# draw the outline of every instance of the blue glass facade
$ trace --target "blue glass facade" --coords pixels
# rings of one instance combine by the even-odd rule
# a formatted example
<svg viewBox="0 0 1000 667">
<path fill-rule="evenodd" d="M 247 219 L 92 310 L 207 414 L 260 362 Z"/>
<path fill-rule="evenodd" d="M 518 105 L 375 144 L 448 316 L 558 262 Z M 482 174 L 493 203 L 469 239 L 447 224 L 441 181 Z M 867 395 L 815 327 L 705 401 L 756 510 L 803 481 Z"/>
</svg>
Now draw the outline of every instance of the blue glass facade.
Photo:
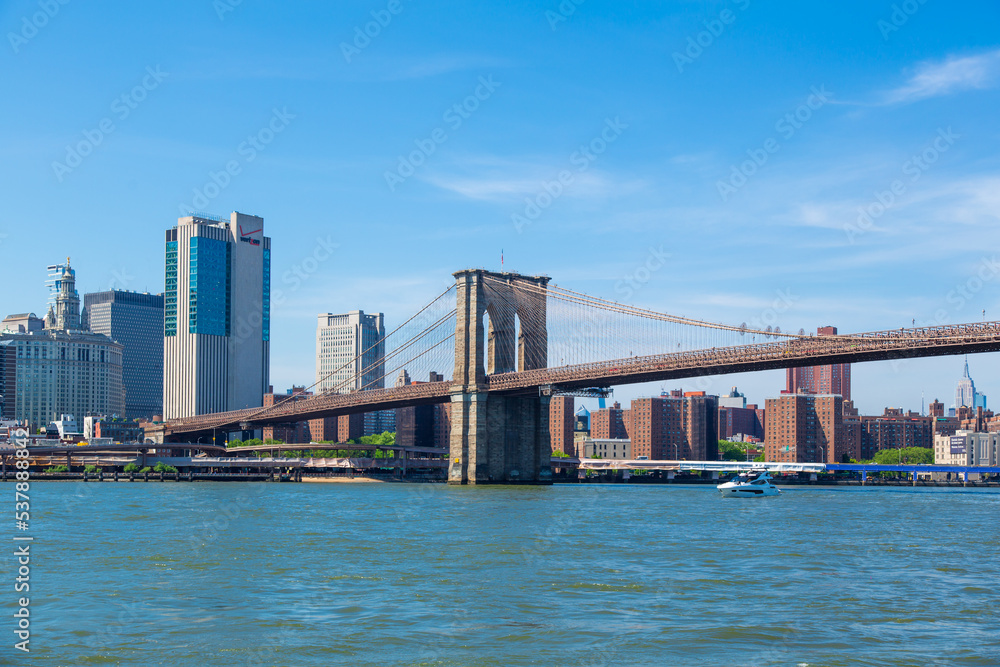
<svg viewBox="0 0 1000 667">
<path fill-rule="evenodd" d="M 165 258 L 165 290 L 164 313 L 164 336 L 176 336 L 177 330 L 177 276 L 178 270 L 177 241 L 167 241 L 166 245 Z"/>
<path fill-rule="evenodd" d="M 262 339 L 269 342 L 270 306 L 270 249 L 263 249 L 263 276 L 262 309 Z"/>
<path fill-rule="evenodd" d="M 230 243 L 205 237 L 192 237 L 190 241 L 189 274 L 189 332 L 221 336 L 228 336 L 230 332 L 230 296 L 231 292 L 230 275 L 231 254 Z"/>
</svg>

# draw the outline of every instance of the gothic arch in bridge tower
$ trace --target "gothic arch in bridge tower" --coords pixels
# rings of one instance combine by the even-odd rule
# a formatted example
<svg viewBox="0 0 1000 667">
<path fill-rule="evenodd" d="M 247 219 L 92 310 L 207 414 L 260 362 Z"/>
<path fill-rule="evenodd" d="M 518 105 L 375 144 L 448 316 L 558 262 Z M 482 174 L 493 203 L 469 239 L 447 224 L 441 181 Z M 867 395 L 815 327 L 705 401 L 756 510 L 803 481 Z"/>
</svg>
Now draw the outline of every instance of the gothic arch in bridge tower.
<svg viewBox="0 0 1000 667">
<path fill-rule="evenodd" d="M 473 270 L 456 272 L 457 306 L 455 345 L 455 370 L 452 391 L 452 417 L 450 483 L 549 483 L 551 478 L 548 420 L 548 397 L 536 393 L 515 396 L 488 394 L 487 375 L 547 367 L 547 324 L 546 293 L 549 277 Z"/>
</svg>

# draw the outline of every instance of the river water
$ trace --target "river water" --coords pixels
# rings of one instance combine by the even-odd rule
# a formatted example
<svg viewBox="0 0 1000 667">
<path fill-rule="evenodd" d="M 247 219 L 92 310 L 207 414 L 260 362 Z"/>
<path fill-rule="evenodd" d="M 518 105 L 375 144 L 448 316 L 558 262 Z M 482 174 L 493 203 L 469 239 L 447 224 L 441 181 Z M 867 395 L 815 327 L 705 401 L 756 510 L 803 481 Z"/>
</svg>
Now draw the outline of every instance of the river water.
<svg viewBox="0 0 1000 667">
<path fill-rule="evenodd" d="M 48 483 L 32 484 L 31 654 L 29 664 L 60 665 L 701 665 L 997 665 L 1000 661 L 1000 493 L 984 490 L 791 487 L 777 498 L 721 499 L 712 487 L 601 485 L 460 488 L 426 484 Z M 10 615 L 0 662 L 13 665 L 25 659 L 13 649 Z M 4 568 L 12 582 L 15 563 L 9 555 Z"/>
</svg>

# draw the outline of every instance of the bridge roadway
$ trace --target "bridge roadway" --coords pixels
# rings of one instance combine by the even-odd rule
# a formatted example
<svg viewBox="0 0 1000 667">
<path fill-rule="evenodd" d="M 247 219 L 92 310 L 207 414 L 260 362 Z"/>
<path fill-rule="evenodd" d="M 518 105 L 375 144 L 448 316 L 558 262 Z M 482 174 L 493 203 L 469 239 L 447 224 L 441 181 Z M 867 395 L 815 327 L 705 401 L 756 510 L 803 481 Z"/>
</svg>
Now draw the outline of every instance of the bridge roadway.
<svg viewBox="0 0 1000 667">
<path fill-rule="evenodd" d="M 511 395 L 536 394 L 541 386 L 568 391 L 597 386 L 608 386 L 794 367 L 964 354 L 1000 350 L 1000 321 L 892 330 L 834 336 L 815 336 L 788 340 L 630 358 L 493 375 L 487 376 L 487 391 Z M 291 423 L 319 418 L 449 401 L 452 387 L 448 381 L 363 391 L 346 394 L 327 394 L 265 408 L 252 408 L 174 420 L 147 432 L 147 436 L 171 437 L 198 433 L 209 434 L 219 427 L 240 430 L 240 424 L 249 424 L 253 427 Z"/>
</svg>

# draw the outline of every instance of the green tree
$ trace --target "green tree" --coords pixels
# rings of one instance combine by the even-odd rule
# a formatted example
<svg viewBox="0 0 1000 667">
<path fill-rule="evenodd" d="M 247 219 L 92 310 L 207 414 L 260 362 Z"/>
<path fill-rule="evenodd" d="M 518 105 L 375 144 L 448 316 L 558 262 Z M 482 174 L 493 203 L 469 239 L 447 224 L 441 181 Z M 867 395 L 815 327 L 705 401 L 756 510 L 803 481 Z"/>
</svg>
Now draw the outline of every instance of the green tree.
<svg viewBox="0 0 1000 667">
<path fill-rule="evenodd" d="M 128 464 L 124 468 L 124 473 L 131 473 L 138 472 L 140 469 L 139 465 L 133 462 Z"/>
<path fill-rule="evenodd" d="M 87 465 L 84 469 L 85 474 L 86 473 L 99 473 L 101 472 L 101 468 L 100 468 L 95 465 Z"/>
<path fill-rule="evenodd" d="M 66 465 L 57 465 L 49 468 L 48 472 L 58 473 L 61 472 L 68 472 L 69 470 Z"/>
<path fill-rule="evenodd" d="M 875 453 L 874 462 L 881 465 L 920 465 L 933 464 L 934 460 L 934 455 L 933 450 L 928 448 L 908 447 L 909 448 L 891 449 L 884 449 Z"/>
<path fill-rule="evenodd" d="M 738 461 L 746 461 L 746 450 L 740 443 L 736 443 L 726 440 L 719 440 L 718 443 L 719 452 L 723 460 Z"/>
<path fill-rule="evenodd" d="M 153 469 L 154 472 L 163 473 L 174 473 L 178 472 L 177 468 L 173 466 L 165 464 L 159 461 Z"/>
<path fill-rule="evenodd" d="M 570 458 L 569 454 L 565 453 L 564 451 L 558 450 L 553 450 L 551 456 L 557 458 Z"/>
</svg>

